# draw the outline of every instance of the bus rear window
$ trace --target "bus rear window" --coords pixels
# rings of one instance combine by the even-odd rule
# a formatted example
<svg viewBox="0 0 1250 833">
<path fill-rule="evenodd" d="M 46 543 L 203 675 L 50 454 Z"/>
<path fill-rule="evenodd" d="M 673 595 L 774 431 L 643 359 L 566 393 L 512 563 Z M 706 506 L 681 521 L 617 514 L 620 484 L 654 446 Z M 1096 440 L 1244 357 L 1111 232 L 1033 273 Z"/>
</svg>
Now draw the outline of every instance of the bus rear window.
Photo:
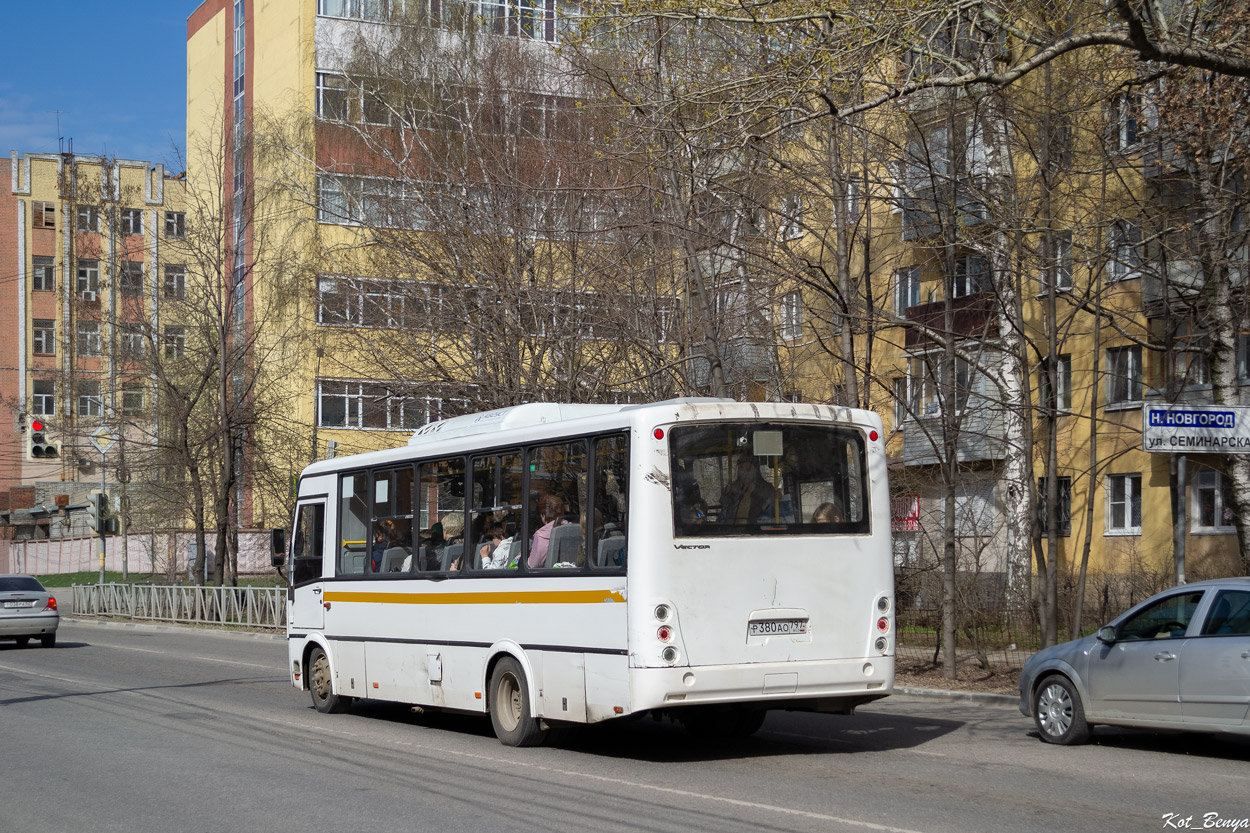
<svg viewBox="0 0 1250 833">
<path fill-rule="evenodd" d="M 674 532 L 677 537 L 862 533 L 869 532 L 864 443 L 859 430 L 826 426 L 755 423 L 730 423 L 674 427 L 670 433 Z"/>
</svg>

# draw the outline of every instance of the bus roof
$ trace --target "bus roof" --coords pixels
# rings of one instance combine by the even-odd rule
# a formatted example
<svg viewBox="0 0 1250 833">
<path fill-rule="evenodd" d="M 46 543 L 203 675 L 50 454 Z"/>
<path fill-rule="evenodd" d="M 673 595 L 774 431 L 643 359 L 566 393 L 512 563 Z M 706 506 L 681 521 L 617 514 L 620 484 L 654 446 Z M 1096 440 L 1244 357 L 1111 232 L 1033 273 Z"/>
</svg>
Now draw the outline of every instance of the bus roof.
<svg viewBox="0 0 1250 833">
<path fill-rule="evenodd" d="M 531 403 L 479 413 L 464 415 L 430 423 L 416 430 L 408 441 L 407 446 L 418 446 L 442 441 L 450 438 L 498 432 L 536 425 L 609 414 L 637 408 L 673 403 L 688 404 L 733 401 L 713 398 L 693 397 L 672 400 L 662 403 L 648 403 L 644 405 L 612 404 Z"/>
</svg>

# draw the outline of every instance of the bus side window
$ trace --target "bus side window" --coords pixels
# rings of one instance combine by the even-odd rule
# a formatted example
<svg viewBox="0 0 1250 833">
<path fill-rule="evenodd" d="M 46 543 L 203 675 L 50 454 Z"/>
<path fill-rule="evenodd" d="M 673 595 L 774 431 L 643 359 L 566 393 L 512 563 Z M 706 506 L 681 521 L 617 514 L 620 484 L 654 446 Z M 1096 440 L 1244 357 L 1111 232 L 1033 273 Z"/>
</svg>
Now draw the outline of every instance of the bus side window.
<svg viewBox="0 0 1250 833">
<path fill-rule="evenodd" d="M 584 564 L 585 546 L 584 529 L 589 522 L 586 515 L 587 451 L 585 440 L 534 447 L 528 452 L 529 493 L 527 503 L 530 540 L 527 561 L 528 569 L 575 568 Z"/>
<path fill-rule="evenodd" d="M 292 545 L 292 565 L 291 582 L 293 586 L 321 578 L 325 505 L 320 503 L 300 505 L 296 521 L 294 538 Z"/>
<path fill-rule="evenodd" d="M 365 471 L 344 476 L 341 481 L 341 493 L 339 531 L 340 549 L 336 575 L 364 575 L 371 539 L 369 529 L 370 509 L 367 490 L 369 477 Z"/>
<path fill-rule="evenodd" d="M 596 440 L 594 449 L 593 494 L 594 525 L 590 530 L 590 567 L 597 570 L 618 570 L 626 566 L 628 521 L 628 442 L 625 436 L 619 435 Z"/>
</svg>

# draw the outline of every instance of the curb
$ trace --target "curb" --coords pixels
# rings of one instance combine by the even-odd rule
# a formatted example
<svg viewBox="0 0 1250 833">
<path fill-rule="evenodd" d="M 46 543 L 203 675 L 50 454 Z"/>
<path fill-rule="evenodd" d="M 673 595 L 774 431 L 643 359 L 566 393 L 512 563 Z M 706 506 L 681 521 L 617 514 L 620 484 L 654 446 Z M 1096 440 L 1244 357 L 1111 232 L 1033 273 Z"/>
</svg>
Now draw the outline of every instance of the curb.
<svg viewBox="0 0 1250 833">
<path fill-rule="evenodd" d="M 955 702 L 967 702 L 985 705 L 1017 706 L 1019 702 L 1018 696 L 989 693 L 906 687 L 902 686 L 895 686 L 893 690 L 894 694 L 901 694 L 929 699 L 938 699 Z"/>
</svg>

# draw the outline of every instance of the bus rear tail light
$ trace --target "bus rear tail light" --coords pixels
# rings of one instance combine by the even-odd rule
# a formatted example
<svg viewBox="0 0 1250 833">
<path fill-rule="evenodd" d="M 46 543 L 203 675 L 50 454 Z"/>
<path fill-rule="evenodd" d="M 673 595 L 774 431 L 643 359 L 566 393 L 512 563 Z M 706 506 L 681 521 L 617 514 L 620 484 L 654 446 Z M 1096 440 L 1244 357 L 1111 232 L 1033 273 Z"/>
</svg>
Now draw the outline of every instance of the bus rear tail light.
<svg viewBox="0 0 1250 833">
<path fill-rule="evenodd" d="M 55 597 L 49 596 L 46 604 L 44 610 L 58 610 L 57 603 Z"/>
<path fill-rule="evenodd" d="M 878 631 L 883 634 L 888 632 L 890 628 L 890 620 L 886 617 L 880 617 L 877 621 L 876 626 Z"/>
<path fill-rule="evenodd" d="M 889 612 L 891 604 L 888 596 L 882 596 L 877 599 L 876 605 L 879 612 L 884 614 Z"/>
<path fill-rule="evenodd" d="M 669 646 L 664 649 L 662 653 L 662 657 L 665 662 L 671 664 L 676 663 L 678 656 L 678 652 L 675 647 Z"/>
<path fill-rule="evenodd" d="M 876 651 L 883 653 L 888 649 L 888 640 L 884 637 L 878 637 L 874 643 Z"/>
<path fill-rule="evenodd" d="M 657 638 L 662 642 L 671 642 L 673 635 L 672 627 L 666 625 L 660 627 L 657 631 Z"/>
<path fill-rule="evenodd" d="M 660 604 L 654 609 L 654 615 L 657 621 L 666 622 L 671 616 L 671 609 L 668 605 Z"/>
</svg>

